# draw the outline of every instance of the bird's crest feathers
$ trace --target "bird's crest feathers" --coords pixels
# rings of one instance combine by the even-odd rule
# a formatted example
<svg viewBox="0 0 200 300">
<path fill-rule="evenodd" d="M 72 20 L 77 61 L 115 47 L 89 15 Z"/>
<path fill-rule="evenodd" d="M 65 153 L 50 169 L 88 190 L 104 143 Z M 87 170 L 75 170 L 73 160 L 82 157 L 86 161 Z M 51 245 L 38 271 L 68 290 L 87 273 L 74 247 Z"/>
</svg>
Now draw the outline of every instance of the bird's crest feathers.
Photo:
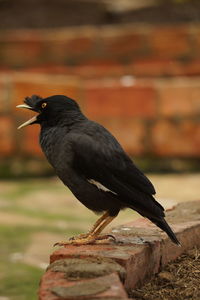
<svg viewBox="0 0 200 300">
<path fill-rule="evenodd" d="M 37 95 L 33 95 L 30 97 L 25 97 L 24 102 L 26 104 L 33 108 L 37 105 L 37 103 L 41 101 L 43 98 Z"/>
</svg>

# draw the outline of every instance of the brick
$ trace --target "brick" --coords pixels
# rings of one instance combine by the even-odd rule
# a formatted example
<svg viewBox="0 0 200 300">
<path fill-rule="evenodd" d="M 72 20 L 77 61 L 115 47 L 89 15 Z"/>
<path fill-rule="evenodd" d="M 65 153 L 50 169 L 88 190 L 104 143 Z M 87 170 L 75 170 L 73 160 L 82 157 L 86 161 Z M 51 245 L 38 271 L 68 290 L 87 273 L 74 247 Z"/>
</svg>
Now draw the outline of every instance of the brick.
<svg viewBox="0 0 200 300">
<path fill-rule="evenodd" d="M 83 259 L 81 258 L 69 258 L 62 260 L 63 259 L 56 261 L 55 262 L 49 265 L 48 270 L 50 270 L 56 272 L 65 272 L 66 278 L 70 280 L 77 279 L 77 276 L 76 271 L 79 275 L 78 277 L 81 281 L 81 279 L 85 279 L 98 277 L 108 275 L 113 273 L 117 273 L 122 281 L 125 279 L 125 274 L 126 274 L 125 270 L 121 265 L 109 258 L 88 257 Z"/>
<path fill-rule="evenodd" d="M 88 56 L 88 53 L 92 51 L 94 47 L 94 40 L 92 38 L 86 37 L 82 36 L 84 37 L 79 37 L 72 39 L 69 40 L 67 46 L 67 51 L 70 52 L 74 55 L 79 55 L 83 56 L 84 55 Z"/>
<path fill-rule="evenodd" d="M 200 75 L 200 60 L 198 59 L 194 59 L 194 60 L 187 62 L 183 64 L 182 65 L 183 70 L 181 74 L 184 75 L 192 76 L 196 76 Z"/>
<path fill-rule="evenodd" d="M 179 224 L 173 225 L 173 228 L 177 234 L 178 237 L 181 242 L 182 247 L 178 247 L 174 244 L 170 243 L 170 241 L 166 239 L 163 243 L 163 246 L 161 250 L 161 262 L 160 262 L 162 267 L 168 263 L 169 262 L 174 260 L 178 257 L 183 253 L 183 249 L 190 249 L 196 247 L 200 247 L 199 232 L 200 234 L 200 224 L 199 219 L 198 221 L 194 221 L 186 222 Z"/>
<path fill-rule="evenodd" d="M 123 65 L 109 60 L 93 60 L 87 61 L 83 60 L 85 61 L 81 64 L 73 66 L 66 65 L 64 66 L 57 63 L 53 64 L 44 64 L 33 67 L 26 68 L 25 71 L 28 72 L 39 73 L 54 74 L 63 74 L 68 76 L 71 75 L 81 77 L 85 79 L 89 78 L 93 79 L 95 77 L 99 78 L 100 77 L 112 76 L 113 77 L 118 77 L 125 73 L 126 73 L 127 68 Z"/>
<path fill-rule="evenodd" d="M 192 35 L 195 45 L 195 53 L 197 57 L 199 57 L 200 45 L 200 30 L 199 26 L 195 26 L 194 28 L 193 26 L 193 33 L 192 31 L 193 37 Z"/>
<path fill-rule="evenodd" d="M 151 135 L 153 153 L 157 155 L 166 156 L 193 157 L 191 156 L 200 157 L 200 123 L 197 121 L 186 120 L 180 121 L 160 120 L 155 123 L 152 129 Z"/>
<path fill-rule="evenodd" d="M 9 42 L 1 43 L 1 51 L 0 49 L 1 61 L 2 59 L 4 65 L 13 66 L 17 66 L 17 67 L 21 66 L 32 65 L 37 62 L 40 61 L 43 54 L 42 44 L 38 41 L 21 42 L 12 40 L 14 41 Z"/>
<path fill-rule="evenodd" d="M 38 125 L 31 125 L 21 130 L 25 131 L 23 133 L 23 140 L 20 141 L 20 147 L 22 152 L 27 156 L 31 156 L 44 157 L 44 155 L 41 149 L 39 144 L 39 140 L 40 126 Z"/>
<path fill-rule="evenodd" d="M 117 31 L 115 34 L 114 32 L 110 34 L 108 33 L 104 35 L 101 41 L 101 47 L 104 48 L 105 54 L 111 57 L 120 56 L 127 60 L 127 56 L 132 56 L 135 54 L 139 55 L 145 51 L 146 51 L 144 39 L 142 34 L 137 32 L 123 33 L 118 34 Z"/>
<path fill-rule="evenodd" d="M 156 112 L 156 93 L 153 87 L 144 86 L 144 87 L 137 86 L 127 87 L 118 85 L 120 84 L 115 84 L 108 86 L 105 85 L 100 81 L 98 85 L 94 86 L 88 84 L 86 88 L 85 95 L 85 108 L 86 114 L 90 117 L 94 118 L 105 117 L 132 117 L 151 118 L 155 116 Z"/>
<path fill-rule="evenodd" d="M 76 246 L 69 245 L 54 252 L 51 256 L 51 263 L 58 260 L 75 258 L 84 260 L 86 258 L 98 257 L 98 259 L 107 258 L 114 260 L 123 266 L 126 271 L 126 276 L 124 284 L 126 290 L 133 289 L 137 286 L 142 284 L 156 273 L 166 264 L 170 261 L 175 259 L 184 252 L 195 247 L 199 247 L 200 243 L 200 224 L 199 215 L 200 201 L 188 202 L 178 204 L 174 209 L 167 212 L 165 217 L 176 234 L 183 247 L 179 247 L 171 242 L 166 234 L 148 220 L 143 218 L 115 228 L 110 232 L 115 236 L 117 243 L 113 243 L 98 245 L 83 245 L 78 247 Z"/>
<path fill-rule="evenodd" d="M 68 55 L 65 48 L 66 48 L 66 40 L 56 40 L 53 42 L 52 40 L 48 40 L 48 39 L 44 41 L 42 46 L 43 48 L 43 52 L 40 58 L 39 56 L 38 59 L 35 65 L 42 64 L 60 64 L 65 63 L 66 59 L 67 59 Z"/>
<path fill-rule="evenodd" d="M 8 87 L 6 85 L 5 79 L 4 81 L 3 78 L 0 78 L 0 112 L 3 112 L 7 110 L 8 106 L 7 104 L 10 104 L 6 102 L 7 98 L 6 100 L 7 97 L 6 97 L 9 91 L 8 92 Z"/>
<path fill-rule="evenodd" d="M 145 229 L 146 231 L 146 235 L 151 243 L 151 250 L 147 245 L 143 246 L 138 236 L 138 232 L 143 237 L 145 231 L 139 228 L 138 227 L 136 231 L 132 226 L 129 231 L 120 230 L 120 227 L 117 231 L 113 232 L 119 242 L 117 245 L 113 244 L 103 245 L 84 245 L 79 247 L 73 246 L 69 246 L 56 251 L 51 255 L 50 261 L 52 262 L 56 261 L 60 259 L 65 259 L 74 257 L 83 259 L 89 257 L 102 257 L 112 259 L 123 266 L 126 271 L 125 286 L 127 290 L 133 288 L 137 285 L 140 285 L 143 278 L 145 277 L 149 277 L 150 274 L 154 274 L 158 272 L 159 266 L 160 257 L 159 250 L 160 252 L 159 239 L 155 233 L 157 229 L 153 228 L 153 231 Z"/>
<path fill-rule="evenodd" d="M 136 120 L 132 118 L 110 118 L 108 119 L 107 119 L 97 120 L 112 133 L 117 139 L 128 153 L 134 155 L 141 155 L 145 153 L 145 145 L 144 141 L 146 136 L 146 130 L 145 125 L 142 121 Z"/>
<path fill-rule="evenodd" d="M 128 299 L 127 295 L 122 286 L 117 274 L 113 273 L 109 275 L 91 279 L 80 280 L 70 281 L 66 279 L 65 273 L 61 272 L 57 272 L 47 271 L 42 280 L 40 285 L 39 300 L 50 300 L 69 299 L 114 299 L 118 300 L 123 299 Z M 92 294 L 92 288 L 95 291 Z"/>
<path fill-rule="evenodd" d="M 13 122 L 10 117 L 5 116 L 1 116 L 0 119 L 0 153 L 3 157 L 11 155 L 14 152 L 15 148 L 14 140 L 13 136 L 14 128 Z"/>
<path fill-rule="evenodd" d="M 200 247 L 200 222 L 199 217 L 200 201 L 188 201 L 190 202 L 179 203 L 175 209 L 167 213 L 167 220 L 172 226 L 177 235 L 177 236 L 181 243 L 181 247 L 177 247 L 171 243 L 167 239 L 163 240 L 163 245 L 161 249 L 161 265 L 162 267 L 170 261 L 174 260 L 183 253 L 187 250 L 191 249 L 195 247 Z"/>
<path fill-rule="evenodd" d="M 180 26 L 167 26 L 147 28 L 142 26 L 135 28 L 126 26 L 121 28 L 114 28 L 110 27 L 102 28 L 100 36 L 97 29 L 86 28 L 82 29 L 72 29 L 66 30 L 60 29 L 52 32 L 48 30 L 17 30 L 4 33 L 1 33 L 1 42 L 0 52 L 2 64 L 17 67 L 38 65 L 42 63 L 78 64 L 84 60 L 81 59 L 97 58 L 113 60 L 113 57 L 126 63 L 135 58 L 144 57 L 151 57 L 155 58 L 159 57 L 172 58 L 190 58 L 199 57 L 199 28 L 197 28 L 191 33 L 191 28 Z"/>
<path fill-rule="evenodd" d="M 46 54 L 43 58 L 42 62 L 47 64 L 50 63 L 59 64 L 66 63 L 67 59 L 69 60 L 70 59 L 70 55 L 67 50 L 67 41 L 65 40 L 55 40 L 52 44 L 52 41 L 50 41 L 46 40 L 44 46 L 46 50 Z"/>
<path fill-rule="evenodd" d="M 119 77 L 125 74 L 129 74 L 135 76 L 147 76 L 151 77 L 160 76 L 177 76 L 183 75 L 194 76 L 200 75 L 200 61 L 196 60 L 190 62 L 184 63 L 179 62 L 171 59 L 152 59 L 136 60 L 128 64 L 119 63 L 115 60 L 98 58 L 98 59 L 88 59 L 78 63 L 73 66 L 65 62 L 65 65 L 61 65 L 62 61 L 55 60 L 50 63 L 48 62 L 44 63 L 40 63 L 35 66 L 26 67 L 24 70 L 26 72 L 43 73 L 50 74 L 54 74 L 74 75 L 92 79 L 95 77 Z"/>
<path fill-rule="evenodd" d="M 106 76 L 118 77 L 122 75 L 127 73 L 127 66 L 109 58 L 110 59 L 105 59 L 100 58 L 96 59 L 93 59 L 85 60 L 80 64 L 76 66 L 70 68 L 69 73 L 81 76 L 85 78 L 89 78 L 93 79 L 95 77 L 108 77 Z"/>
<path fill-rule="evenodd" d="M 165 27 L 161 26 L 163 27 L 153 29 L 150 34 L 149 37 L 149 44 L 151 45 L 154 56 L 158 57 L 167 58 L 181 58 L 191 54 L 192 52 L 192 46 L 187 29 L 188 28 L 180 27 Z"/>
<path fill-rule="evenodd" d="M 160 100 L 160 106 L 159 104 L 161 116 L 162 115 L 168 117 L 174 117 L 193 116 L 200 115 L 200 85 L 190 85 L 186 83 L 188 82 L 183 82 L 180 86 L 178 83 L 175 87 L 173 84 L 171 86 L 167 84 L 159 89 L 158 94 L 159 92 Z"/>
<path fill-rule="evenodd" d="M 99 67 L 110 68 L 118 66 L 122 66 L 124 64 L 121 64 L 118 60 L 114 58 L 109 58 L 103 57 L 91 58 L 91 57 L 86 60 L 84 60 L 84 62 L 79 65 L 82 67 Z"/>
<path fill-rule="evenodd" d="M 136 76 L 151 76 L 149 77 L 156 76 L 169 76 L 175 75 L 182 74 L 183 71 L 182 68 L 178 62 L 171 59 L 153 58 L 150 59 L 136 60 L 132 62 L 129 66 L 129 71 L 130 73 L 135 75 Z"/>
<path fill-rule="evenodd" d="M 92 39 L 85 37 L 69 38 L 65 37 L 65 38 L 58 40 L 53 41 L 49 40 L 45 41 L 44 45 L 45 51 L 46 52 L 42 59 L 38 60 L 38 62 L 53 63 L 61 64 L 65 63 L 65 64 L 69 63 L 71 65 L 72 63 L 75 64 L 80 61 L 81 58 L 84 58 L 89 56 L 93 49 L 94 43 Z"/>
<path fill-rule="evenodd" d="M 42 97 L 46 97 L 58 94 L 63 95 L 61 94 L 77 99 L 79 94 L 79 81 L 70 78 L 66 76 L 62 76 L 57 75 L 53 76 L 41 74 L 20 73 L 14 76 L 13 91 L 14 104 L 15 106 L 22 103 L 23 99 L 27 96 L 34 94 L 40 95 Z M 23 115 L 26 110 L 20 110 Z"/>
<path fill-rule="evenodd" d="M 45 74 L 60 75 L 64 74 L 70 75 L 74 73 L 72 72 L 70 72 L 70 68 L 66 66 L 55 63 L 47 63 L 43 64 L 39 64 L 35 66 L 29 67 L 24 68 L 23 71 L 26 72 L 32 73 Z"/>
</svg>

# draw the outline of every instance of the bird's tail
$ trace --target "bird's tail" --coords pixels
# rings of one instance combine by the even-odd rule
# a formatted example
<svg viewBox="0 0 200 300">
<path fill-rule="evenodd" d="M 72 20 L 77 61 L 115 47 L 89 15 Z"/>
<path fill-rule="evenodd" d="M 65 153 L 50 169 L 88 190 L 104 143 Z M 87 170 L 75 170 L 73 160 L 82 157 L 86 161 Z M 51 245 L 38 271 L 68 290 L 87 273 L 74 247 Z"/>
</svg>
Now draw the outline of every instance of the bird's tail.
<svg viewBox="0 0 200 300">
<path fill-rule="evenodd" d="M 158 218 L 149 218 L 151 221 L 161 229 L 166 232 L 169 237 L 172 241 L 174 243 L 178 245 L 178 246 L 182 246 L 181 245 L 176 236 L 166 221 L 163 217 L 159 217 L 161 218 L 156 219 Z"/>
</svg>

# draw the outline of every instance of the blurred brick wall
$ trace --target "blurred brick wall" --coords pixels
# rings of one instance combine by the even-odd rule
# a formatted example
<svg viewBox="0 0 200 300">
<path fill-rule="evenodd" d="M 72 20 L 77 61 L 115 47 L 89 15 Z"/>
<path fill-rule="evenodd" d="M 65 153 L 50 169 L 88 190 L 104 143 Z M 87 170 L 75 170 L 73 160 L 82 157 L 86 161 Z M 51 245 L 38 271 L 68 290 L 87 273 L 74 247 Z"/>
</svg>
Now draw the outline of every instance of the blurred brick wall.
<svg viewBox="0 0 200 300">
<path fill-rule="evenodd" d="M 160 27 L 144 26 L 102 27 L 101 29 L 93 27 L 53 30 L 24 30 L 0 32 L 0 157 L 7 157 L 15 155 L 33 157 L 42 155 L 36 140 L 38 139 L 38 126 L 30 126 L 18 132 L 15 128 L 32 113 L 14 109 L 27 95 L 38 94 L 44 97 L 54 94 L 65 94 L 78 100 L 83 110 L 89 117 L 102 123 L 118 138 L 124 147 L 130 154 L 139 156 L 152 155 L 171 157 L 200 157 L 200 125 L 199 121 L 200 105 L 200 26 L 188 26 Z"/>
<path fill-rule="evenodd" d="M 122 73 L 129 74 L 136 76 L 189 76 L 200 75 L 200 25 L 180 25 L 168 26 L 166 25 L 154 26 L 150 25 L 114 26 L 92 27 L 93 26 L 66 29 L 38 30 L 5 30 L 0 32 L 0 69 L 3 70 L 11 68 L 20 69 L 28 69 L 34 71 L 51 71 L 77 74 L 85 77 L 89 77 L 94 75 L 103 76 L 107 75 L 111 76 L 115 76 Z"/>
</svg>

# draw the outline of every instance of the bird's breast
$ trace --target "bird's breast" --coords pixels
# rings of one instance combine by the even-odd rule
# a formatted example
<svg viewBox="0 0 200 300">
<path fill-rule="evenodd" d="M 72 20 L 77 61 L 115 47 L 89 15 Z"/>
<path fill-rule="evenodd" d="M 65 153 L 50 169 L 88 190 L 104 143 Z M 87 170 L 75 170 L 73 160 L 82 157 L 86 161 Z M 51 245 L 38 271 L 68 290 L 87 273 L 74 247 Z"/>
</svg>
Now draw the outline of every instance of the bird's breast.
<svg viewBox="0 0 200 300">
<path fill-rule="evenodd" d="M 61 144 L 62 136 L 63 136 L 61 131 L 59 134 L 59 132 L 56 128 L 52 127 L 47 129 L 41 130 L 40 139 L 40 144 L 43 151 L 48 160 L 53 167 L 55 166 L 56 162 L 58 156 L 60 151 L 59 148 Z"/>
<path fill-rule="evenodd" d="M 55 170 L 57 174 L 66 174 L 69 168 L 73 158 L 72 157 L 72 153 L 70 144 L 68 140 L 68 136 L 67 131 L 63 128 L 56 128 L 52 127 L 52 128 L 45 129 L 41 131 L 40 138 L 40 144 L 43 151 L 46 157 L 49 162 L 53 167 Z"/>
</svg>

